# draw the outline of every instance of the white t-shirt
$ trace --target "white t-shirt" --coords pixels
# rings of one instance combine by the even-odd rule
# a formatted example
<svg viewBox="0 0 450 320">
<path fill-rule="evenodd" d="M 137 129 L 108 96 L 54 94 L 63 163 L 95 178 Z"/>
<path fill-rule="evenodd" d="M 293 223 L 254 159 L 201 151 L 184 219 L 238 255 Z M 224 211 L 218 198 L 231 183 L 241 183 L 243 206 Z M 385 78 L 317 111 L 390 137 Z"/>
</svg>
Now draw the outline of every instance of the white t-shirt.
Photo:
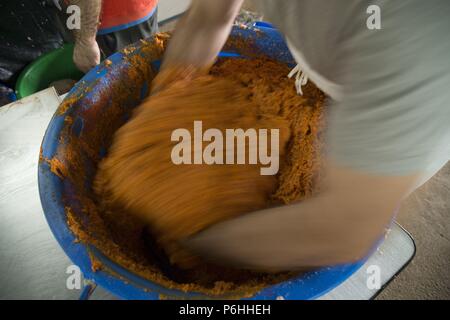
<svg viewBox="0 0 450 320">
<path fill-rule="evenodd" d="M 402 175 L 421 172 L 425 181 L 450 160 L 450 0 L 373 1 L 355 0 L 258 0 L 266 19 L 276 25 L 284 34 L 293 55 L 308 78 L 333 99 L 328 108 L 329 114 L 328 143 L 330 157 L 339 164 L 358 170 L 388 175 Z M 381 30 L 371 30 L 367 27 L 368 5 L 378 5 L 381 10 Z"/>
</svg>

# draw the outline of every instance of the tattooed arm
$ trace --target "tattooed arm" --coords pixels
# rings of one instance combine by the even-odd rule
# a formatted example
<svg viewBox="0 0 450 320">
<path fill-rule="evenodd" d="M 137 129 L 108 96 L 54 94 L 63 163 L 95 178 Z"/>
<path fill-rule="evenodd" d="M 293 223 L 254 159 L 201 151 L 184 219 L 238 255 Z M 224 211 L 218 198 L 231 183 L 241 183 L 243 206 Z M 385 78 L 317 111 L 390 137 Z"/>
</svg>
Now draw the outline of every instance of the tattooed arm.
<svg viewBox="0 0 450 320">
<path fill-rule="evenodd" d="M 95 66 L 100 63 L 100 50 L 96 40 L 97 29 L 99 22 L 102 0 L 69 0 L 70 5 L 76 5 L 80 8 L 81 14 L 81 25 L 79 30 L 74 30 L 75 44 L 73 59 L 74 63 L 81 71 L 86 72 Z"/>
</svg>

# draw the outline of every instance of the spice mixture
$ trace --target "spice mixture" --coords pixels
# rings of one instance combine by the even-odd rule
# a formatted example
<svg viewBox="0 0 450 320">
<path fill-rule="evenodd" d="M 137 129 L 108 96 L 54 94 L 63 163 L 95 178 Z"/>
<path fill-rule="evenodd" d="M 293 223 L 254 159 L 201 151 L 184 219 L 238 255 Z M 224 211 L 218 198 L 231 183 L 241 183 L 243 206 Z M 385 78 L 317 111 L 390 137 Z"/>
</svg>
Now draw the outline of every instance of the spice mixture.
<svg viewBox="0 0 450 320">
<path fill-rule="evenodd" d="M 163 248 L 168 242 L 151 228 L 147 228 L 148 222 L 139 215 L 129 213 L 130 208 L 108 200 L 108 196 L 102 197 L 104 188 L 99 187 L 100 195 L 94 192 L 91 185 L 97 173 L 95 169 L 85 172 L 87 162 L 96 169 L 110 146 L 115 133 L 124 123 L 125 116 L 130 116 L 133 105 L 138 103 L 141 92 L 139 84 L 150 82 L 156 73 L 148 62 L 160 58 L 164 50 L 168 36 L 158 35 L 153 43 L 142 43 L 142 55 L 132 55 L 133 48 L 127 50 L 127 58 L 132 66 L 108 92 L 101 92 L 95 98 L 88 112 L 84 114 L 85 118 L 103 111 L 102 120 L 94 124 L 85 119 L 83 132 L 89 132 L 89 139 L 72 133 L 78 122 L 76 113 L 66 113 L 70 107 L 83 108 L 75 104 L 85 102 L 82 97 L 88 95 L 90 89 L 80 86 L 77 98 L 66 100 L 60 107 L 58 112 L 65 115 L 66 131 L 61 137 L 63 145 L 50 160 L 41 156 L 41 161 L 47 161 L 53 172 L 66 181 L 66 203 L 80 203 L 66 207 L 68 224 L 79 240 L 94 246 L 110 259 L 142 277 L 169 288 L 200 292 L 217 297 L 247 297 L 269 285 L 288 280 L 298 274 L 293 272 L 275 274 L 233 269 L 196 261 L 195 267 L 184 268 L 171 264 L 181 257 L 170 260 L 166 253 L 177 255 L 178 249 Z M 258 170 L 247 175 L 243 185 L 255 182 L 261 187 L 256 194 L 246 194 L 244 188 L 232 195 L 249 199 L 243 211 L 300 201 L 316 192 L 320 173 L 324 123 L 324 94 L 310 82 L 304 87 L 303 96 L 297 95 L 293 80 L 287 78 L 290 68 L 285 64 L 271 60 L 261 54 L 248 58 L 220 58 L 202 84 L 208 86 L 215 80 L 223 86 L 234 85 L 239 92 L 237 100 L 245 105 L 244 122 L 249 126 L 263 127 L 268 120 L 274 127 L 285 127 L 287 133 L 284 143 L 279 172 L 275 178 L 261 178 Z M 164 190 L 164 194 L 174 193 L 170 197 L 183 196 L 183 190 L 187 192 L 185 200 L 192 201 L 198 209 L 202 200 L 196 201 L 188 186 L 180 184 L 175 190 Z M 211 127 L 221 127 L 218 121 L 221 117 L 231 124 L 233 120 L 226 112 L 219 112 L 219 117 L 207 112 L 213 121 Z M 212 219 L 189 230 L 195 232 L 218 220 Z M 119 103 L 121 96 L 136 96 L 136 100 L 128 103 Z M 97 107 L 103 98 L 110 102 L 106 112 Z M 227 109 L 231 116 L 243 114 L 238 108 Z M 233 214 L 232 205 L 230 210 L 221 215 L 220 219 Z M 241 45 L 244 52 L 249 45 L 235 41 L 234 45 Z M 99 261 L 94 261 L 93 268 L 103 268 Z M 154 183 L 160 182 L 164 177 L 159 175 Z M 212 201 L 207 208 L 215 208 Z M 122 85 L 131 82 L 137 86 Z M 242 92 L 245 92 L 245 104 L 242 98 Z M 223 100 L 217 106 L 227 105 Z M 188 122 L 175 124 L 183 126 Z M 183 252 L 181 261 L 186 258 Z M 222 178 L 219 173 L 215 178 Z M 153 164 L 149 163 L 148 171 Z M 170 185 L 175 185 L 176 179 Z M 234 184 L 229 182 L 228 187 Z"/>
</svg>

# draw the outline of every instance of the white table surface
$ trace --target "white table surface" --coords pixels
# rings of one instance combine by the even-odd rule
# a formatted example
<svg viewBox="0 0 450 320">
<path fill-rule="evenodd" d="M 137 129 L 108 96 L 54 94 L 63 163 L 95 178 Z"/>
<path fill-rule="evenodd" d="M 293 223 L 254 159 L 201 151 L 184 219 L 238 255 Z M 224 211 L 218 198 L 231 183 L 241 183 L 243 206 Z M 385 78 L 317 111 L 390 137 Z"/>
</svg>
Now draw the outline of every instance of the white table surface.
<svg viewBox="0 0 450 320">
<path fill-rule="evenodd" d="M 37 180 L 37 169 L 40 145 L 49 121 L 61 101 L 52 87 L 31 96 L 6 106 L 0 107 L 0 299 L 77 299 L 80 293 L 78 289 L 70 290 L 66 287 L 67 276 L 66 271 L 72 264 L 54 238 L 46 222 L 39 199 Z M 379 267 L 381 283 L 383 286 L 410 261 L 415 251 L 414 242 L 407 232 L 395 224 L 378 250 L 372 255 L 364 266 L 342 284 L 320 299 L 370 299 L 380 290 L 367 288 L 368 266 L 375 265 Z M 97 288 L 91 299 L 110 299 L 114 297 L 101 288 Z"/>
</svg>

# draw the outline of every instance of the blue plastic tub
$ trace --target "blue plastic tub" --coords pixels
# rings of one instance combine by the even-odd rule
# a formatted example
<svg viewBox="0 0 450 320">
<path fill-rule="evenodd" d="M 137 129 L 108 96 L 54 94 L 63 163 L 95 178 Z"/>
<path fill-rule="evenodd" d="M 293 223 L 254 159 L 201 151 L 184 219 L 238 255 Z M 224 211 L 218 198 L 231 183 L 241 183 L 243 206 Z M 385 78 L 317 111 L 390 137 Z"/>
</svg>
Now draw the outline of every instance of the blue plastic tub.
<svg viewBox="0 0 450 320">
<path fill-rule="evenodd" d="M 160 295 L 184 299 L 213 298 L 197 292 L 185 292 L 169 289 L 135 275 L 107 258 L 98 250 L 88 245 L 76 242 L 76 238 L 68 227 L 65 206 L 76 210 L 81 206 L 76 196 L 78 190 L 66 180 L 61 179 L 51 171 L 47 161 L 40 161 L 38 172 L 40 197 L 46 218 L 54 235 L 61 246 L 73 262 L 80 267 L 85 277 L 119 297 L 125 299 L 159 299 Z M 135 55 L 146 55 L 141 44 L 126 53 L 116 53 L 108 59 L 113 63 L 107 67 L 104 63 L 91 70 L 70 92 L 63 103 L 67 108 L 60 108 L 51 120 L 43 141 L 41 158 L 51 159 L 64 146 L 65 134 L 75 134 L 87 140 L 93 127 L 103 121 L 102 113 L 106 111 L 114 96 L 112 88 L 118 81 L 127 81 L 127 72 L 132 66 L 127 60 Z M 333 266 L 305 274 L 298 278 L 263 289 L 249 299 L 275 299 L 281 297 L 285 299 L 314 299 L 336 287 L 357 270 L 363 263 L 359 262 L 354 264 Z M 251 28 L 245 29 L 234 27 L 232 31 L 232 37 L 242 37 L 253 44 L 255 49 L 275 59 L 294 65 L 295 63 L 281 35 L 275 30 L 269 27 L 261 27 L 256 31 Z M 123 97 L 121 102 L 125 108 L 133 109 L 147 94 L 149 84 L 144 81 L 140 83 L 130 83 L 130 96 Z M 95 173 L 95 162 L 86 160 L 84 169 L 86 177 L 86 185 L 88 189 Z M 92 271 L 89 253 L 104 264 L 109 271 Z M 223 56 L 237 56 L 241 53 L 229 42 L 224 48 Z M 151 64 L 151 68 L 156 71 L 160 63 L 155 59 Z M 75 121 L 69 122 L 63 120 L 69 115 Z M 104 156 L 105 150 L 99 147 L 98 154 Z"/>
</svg>

